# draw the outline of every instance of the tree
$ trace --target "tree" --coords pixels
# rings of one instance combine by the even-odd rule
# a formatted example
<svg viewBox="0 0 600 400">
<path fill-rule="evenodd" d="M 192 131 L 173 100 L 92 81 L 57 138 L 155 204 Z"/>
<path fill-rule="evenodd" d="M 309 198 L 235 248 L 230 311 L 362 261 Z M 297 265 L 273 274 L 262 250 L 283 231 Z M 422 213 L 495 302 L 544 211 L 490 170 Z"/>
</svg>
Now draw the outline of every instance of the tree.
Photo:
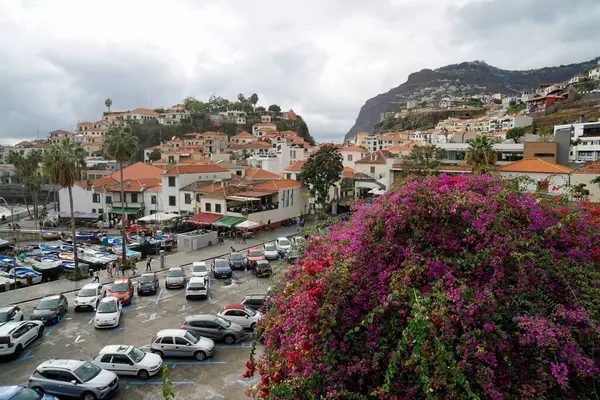
<svg viewBox="0 0 600 400">
<path fill-rule="evenodd" d="M 258 103 L 259 99 L 258 95 L 255 93 L 254 93 L 249 97 L 249 101 L 252 105 L 255 110 L 256 108 L 256 104 Z"/>
<path fill-rule="evenodd" d="M 554 141 L 554 136 L 552 132 L 547 128 L 542 128 L 544 129 L 538 129 L 538 136 L 537 141 L 540 142 L 550 142 Z"/>
<path fill-rule="evenodd" d="M 493 148 L 491 140 L 488 136 L 478 135 L 469 144 L 469 148 L 465 156 L 466 163 L 471 167 L 472 173 L 488 173 L 492 171 L 495 165 L 496 153 Z"/>
<path fill-rule="evenodd" d="M 273 104 L 268 107 L 269 112 L 270 111 L 275 112 L 281 112 L 281 108 L 280 106 L 276 104 Z"/>
<path fill-rule="evenodd" d="M 230 106 L 230 101 L 220 96 L 217 96 L 214 94 L 210 96 L 208 104 L 209 109 L 210 113 L 216 113 L 228 111 L 228 110 Z"/>
<path fill-rule="evenodd" d="M 208 113 L 210 113 L 210 106 L 206 103 L 200 101 L 193 97 L 186 97 L 183 102 L 185 109 L 190 112 L 190 117 L 191 115 L 192 120 L 196 120 L 205 118 Z"/>
<path fill-rule="evenodd" d="M 516 143 L 521 143 L 522 140 L 525 136 L 527 132 L 526 128 L 520 127 L 516 127 L 507 131 L 506 136 L 507 139 L 512 139 Z"/>
<path fill-rule="evenodd" d="M 73 241 L 75 272 L 76 276 L 81 276 L 81 271 L 79 267 L 75 225 L 74 206 L 72 188 L 77 182 L 83 179 L 84 172 L 86 171 L 86 163 L 85 161 L 86 153 L 84 149 L 71 143 L 67 138 L 62 141 L 50 147 L 49 151 L 44 155 L 43 164 L 44 173 L 48 176 L 50 182 L 54 184 L 68 189 L 70 207 L 71 223 L 71 233 Z"/>
<path fill-rule="evenodd" d="M 108 111 L 109 113 L 110 111 L 110 109 L 112 105 L 113 104 L 111 99 L 109 98 L 108 97 L 105 101 L 105 106 L 107 107 Z"/>
<path fill-rule="evenodd" d="M 110 128 L 105 137 L 103 144 L 103 150 L 106 156 L 117 161 L 120 169 L 120 193 L 122 216 L 123 223 L 127 219 L 126 208 L 126 202 L 124 190 L 124 186 L 123 169 L 125 165 L 129 160 L 137 154 L 139 139 L 132 134 L 131 126 L 119 125 Z M 126 236 L 124 226 L 122 232 L 122 263 L 126 265 Z"/>
<path fill-rule="evenodd" d="M 155 149 L 150 153 L 148 157 L 149 157 L 149 161 L 156 161 L 161 159 L 161 154 L 160 150 Z"/>
<path fill-rule="evenodd" d="M 257 106 L 255 109 L 256 112 L 265 112 L 266 110 L 266 108 L 262 106 Z"/>
<path fill-rule="evenodd" d="M 402 163 L 408 167 L 404 170 L 408 173 L 420 176 L 425 176 L 435 174 L 437 174 L 437 170 L 440 164 L 440 160 L 443 153 L 442 149 L 434 145 L 428 145 L 420 145 L 414 146 L 410 153 L 402 159 Z"/>
<path fill-rule="evenodd" d="M 176 397 L 174 392 L 172 390 L 172 383 L 169 379 L 170 372 L 169 367 L 168 365 L 163 365 L 162 369 L 161 380 L 161 385 L 163 397 L 164 400 L 168 400 Z"/>
<path fill-rule="evenodd" d="M 39 194 L 41 190 L 42 177 L 39 171 L 40 169 L 40 164 L 43 160 L 43 155 L 41 151 L 35 150 L 24 156 L 15 151 L 9 153 L 7 160 L 8 163 L 14 165 L 17 174 L 24 187 L 23 196 L 30 217 L 32 216 L 29 207 L 28 196 L 32 196 L 33 210 L 33 216 L 36 220 L 40 218 L 39 209 Z"/>
<path fill-rule="evenodd" d="M 241 102 L 245 102 L 246 100 L 245 95 L 243 93 L 239 93 L 237 97 L 238 101 Z"/>
<path fill-rule="evenodd" d="M 388 193 L 371 203 L 358 205 L 348 222 L 336 224 L 310 242 L 301 260 L 286 270 L 282 286 L 272 292 L 264 319 L 255 332 L 264 344 L 260 357 L 252 352 L 244 377 L 259 374 L 256 386 L 250 391 L 254 398 L 279 399 L 415 399 L 595 399 L 600 382 L 598 347 L 600 316 L 598 278 L 600 267 L 597 245 L 600 234 L 600 220 L 582 205 L 571 212 L 552 203 L 537 201 L 533 194 L 511 191 L 500 178 L 479 175 L 441 176 L 392 187 Z"/>
<path fill-rule="evenodd" d="M 336 147 L 332 145 L 322 145 L 316 152 L 311 154 L 306 162 L 303 166 L 300 176 L 300 181 L 308 187 L 310 195 L 314 198 L 316 203 L 320 205 L 323 210 L 326 204 L 330 188 L 339 182 L 343 171 L 343 160 L 342 156 Z"/>
<path fill-rule="evenodd" d="M 582 200 L 582 199 L 586 200 L 588 199 L 590 195 L 590 191 L 585 187 L 588 186 L 584 183 L 574 184 L 570 189 L 570 193 L 573 199 L 576 200 Z M 595 183 L 593 179 L 590 183 Z M 597 178 L 594 179 L 598 179 L 598 176 Z"/>
</svg>

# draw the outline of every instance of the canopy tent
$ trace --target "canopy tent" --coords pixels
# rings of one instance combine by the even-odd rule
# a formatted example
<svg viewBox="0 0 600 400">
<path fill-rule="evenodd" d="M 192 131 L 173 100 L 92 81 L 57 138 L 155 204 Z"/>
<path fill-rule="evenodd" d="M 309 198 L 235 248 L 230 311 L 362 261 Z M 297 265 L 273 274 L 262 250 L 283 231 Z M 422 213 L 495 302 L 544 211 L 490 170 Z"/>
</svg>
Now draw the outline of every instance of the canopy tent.
<svg viewBox="0 0 600 400">
<path fill-rule="evenodd" d="M 113 207 L 109 212 L 113 214 L 122 214 L 124 209 L 125 214 L 137 215 L 140 210 L 135 208 L 128 208 L 122 209 L 124 208 Z"/>
<path fill-rule="evenodd" d="M 199 212 L 199 213 L 195 215 L 187 220 L 188 223 L 193 223 L 201 225 L 209 225 L 221 218 L 224 216 L 221 214 L 216 214 L 201 212 Z"/>
<path fill-rule="evenodd" d="M 164 222 L 172 220 L 180 216 L 177 214 L 161 212 L 157 212 L 159 213 L 152 214 L 138 219 L 138 221 L 147 222 Z"/>
<path fill-rule="evenodd" d="M 215 226 L 222 227 L 231 228 L 244 221 L 245 221 L 245 219 L 240 217 L 230 216 L 224 216 L 215 221 L 212 225 Z"/>
<path fill-rule="evenodd" d="M 271 196 L 277 192 L 269 191 L 270 192 L 255 191 L 243 191 L 245 192 L 241 192 L 237 193 L 235 197 L 252 198 L 260 198 L 264 197 Z"/>
<path fill-rule="evenodd" d="M 240 201 L 260 201 L 260 198 L 252 197 L 234 196 L 229 196 L 225 199 L 229 200 Z"/>
<path fill-rule="evenodd" d="M 258 223 L 248 220 L 247 220 L 235 225 L 236 229 L 252 229 L 257 227 L 260 226 Z"/>
</svg>

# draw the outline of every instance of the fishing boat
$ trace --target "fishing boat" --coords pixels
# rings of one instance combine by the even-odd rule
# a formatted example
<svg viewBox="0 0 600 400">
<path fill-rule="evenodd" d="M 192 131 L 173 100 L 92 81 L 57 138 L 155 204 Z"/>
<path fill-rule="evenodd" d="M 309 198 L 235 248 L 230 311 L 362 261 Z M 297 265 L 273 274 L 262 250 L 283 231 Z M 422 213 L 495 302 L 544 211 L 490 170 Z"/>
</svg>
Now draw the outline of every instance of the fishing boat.
<svg viewBox="0 0 600 400">
<path fill-rule="evenodd" d="M 74 253 L 68 253 L 62 252 L 57 256 L 62 260 L 73 261 L 74 259 Z"/>
<path fill-rule="evenodd" d="M 98 243 L 98 244 L 102 242 L 102 237 L 107 234 L 105 233 L 107 232 L 99 230 L 97 231 L 81 231 L 76 233 L 76 241 L 82 243 Z"/>
<path fill-rule="evenodd" d="M 0 256 L 0 264 L 5 265 L 9 265 L 14 266 L 15 264 L 15 258 L 13 257 L 4 256 Z"/>
<path fill-rule="evenodd" d="M 57 251 L 55 250 L 60 250 L 60 245 L 49 245 L 45 243 L 40 243 L 38 246 L 40 250 L 44 251 L 45 250 L 52 250 Z"/>
<path fill-rule="evenodd" d="M 60 232 L 52 231 L 43 231 L 45 232 L 40 232 L 40 237 L 44 240 L 48 241 L 53 240 L 58 240 L 60 237 Z"/>
<path fill-rule="evenodd" d="M 32 283 L 35 284 L 42 282 L 42 274 L 34 270 L 29 268 L 19 267 L 14 267 L 8 272 L 11 277 L 19 282 L 23 285 L 27 285 L 27 275 L 32 275 Z"/>
<path fill-rule="evenodd" d="M 102 240 L 102 244 L 105 246 L 112 246 L 114 245 L 121 244 L 121 239 L 116 237 L 103 237 Z"/>
<path fill-rule="evenodd" d="M 74 261 L 62 261 L 61 264 L 62 267 L 65 272 L 73 273 L 75 270 L 75 265 Z M 86 275 L 89 273 L 89 265 L 85 263 L 79 262 L 79 267 L 80 267 L 83 274 Z"/>
<path fill-rule="evenodd" d="M 0 239 L 0 249 L 4 249 L 10 247 L 14 245 L 14 240 L 6 240 Z"/>
<path fill-rule="evenodd" d="M 141 257 L 141 253 L 139 252 L 134 251 L 128 248 L 126 248 L 126 258 L 131 260 L 136 259 L 134 260 L 139 260 Z M 120 246 L 116 246 L 114 247 L 113 248 L 113 252 L 118 255 L 122 254 L 122 249 Z"/>
</svg>

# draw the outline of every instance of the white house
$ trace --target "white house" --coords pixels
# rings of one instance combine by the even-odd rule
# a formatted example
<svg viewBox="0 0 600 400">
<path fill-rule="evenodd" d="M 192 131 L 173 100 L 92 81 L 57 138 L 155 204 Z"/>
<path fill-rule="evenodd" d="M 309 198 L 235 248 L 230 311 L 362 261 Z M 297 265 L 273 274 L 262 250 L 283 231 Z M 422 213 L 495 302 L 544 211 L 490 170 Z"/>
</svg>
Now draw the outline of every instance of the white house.
<svg viewBox="0 0 600 400">
<path fill-rule="evenodd" d="M 554 164 L 540 159 L 532 158 L 517 161 L 503 166 L 497 170 L 501 176 L 512 177 L 524 176 L 529 177 L 531 181 L 526 183 L 525 189 L 529 191 L 545 193 L 549 195 L 564 195 L 568 193 L 569 189 L 569 174 L 573 171 L 572 169 L 558 164 Z"/>
<path fill-rule="evenodd" d="M 593 68 L 588 71 L 588 78 L 591 79 L 596 80 L 600 80 L 600 65 L 597 66 Z"/>
<path fill-rule="evenodd" d="M 600 202 L 600 187 L 596 184 L 590 182 L 600 176 L 600 161 L 594 161 L 596 162 L 589 163 L 585 165 L 581 168 L 574 170 L 571 174 L 571 178 L 570 182 L 572 187 L 579 184 L 584 184 L 586 189 L 590 192 L 589 200 L 593 202 Z"/>
<path fill-rule="evenodd" d="M 131 111 L 128 111 L 123 114 L 122 117 L 124 121 L 133 121 L 136 123 L 143 124 L 150 123 L 154 123 L 158 122 L 158 117 L 161 115 L 153 110 L 141 108 L 138 108 Z"/>
<path fill-rule="evenodd" d="M 191 113 L 187 110 L 186 110 L 184 105 L 178 104 L 168 109 L 166 113 L 160 114 L 158 117 L 158 123 L 162 125 L 176 125 L 180 124 L 185 120 L 190 118 Z"/>
<path fill-rule="evenodd" d="M 76 213 L 96 213 L 100 209 L 104 209 L 106 204 L 105 193 L 100 191 L 96 191 L 91 186 L 88 190 L 87 181 L 79 181 L 72 187 L 73 203 L 73 208 Z M 62 212 L 70 213 L 70 202 L 68 188 L 62 188 L 58 190 L 59 200 L 59 210 Z"/>
<path fill-rule="evenodd" d="M 533 118 L 528 116 L 520 115 L 507 115 L 500 120 L 501 126 L 501 131 L 506 131 L 513 128 L 520 127 L 525 127 L 529 126 L 533 124 Z"/>
<path fill-rule="evenodd" d="M 580 141 L 580 144 L 571 147 L 570 161 L 579 162 L 587 162 L 600 160 L 600 121 L 594 122 L 585 122 L 563 125 L 554 125 L 554 135 L 556 136 L 559 131 L 570 131 L 571 139 Z"/>
<path fill-rule="evenodd" d="M 375 188 L 382 185 L 389 189 L 391 182 L 390 169 L 394 162 L 395 157 L 394 154 L 386 150 L 379 150 L 373 153 L 368 154 L 360 160 L 356 161 L 354 169 L 355 179 L 357 178 L 372 182 L 378 182 L 373 185 L 367 182 L 365 187 L 370 187 Z"/>
<path fill-rule="evenodd" d="M 574 76 L 567 82 L 570 85 L 577 83 L 586 78 L 586 75 L 584 74 L 578 74 Z"/>
<path fill-rule="evenodd" d="M 264 123 L 268 123 L 272 122 L 272 116 L 269 114 L 262 114 L 261 117 L 261 122 Z"/>
<path fill-rule="evenodd" d="M 344 167 L 354 168 L 356 161 L 360 160 L 369 152 L 365 148 L 358 146 L 349 146 L 338 149 L 343 158 L 342 161 Z"/>
<path fill-rule="evenodd" d="M 262 123 L 257 123 L 253 125 L 252 130 L 252 134 L 255 136 L 264 136 L 265 134 L 272 133 L 276 132 L 276 124 L 271 122 L 260 122 Z M 262 131 L 263 135 L 258 134 Z"/>
</svg>

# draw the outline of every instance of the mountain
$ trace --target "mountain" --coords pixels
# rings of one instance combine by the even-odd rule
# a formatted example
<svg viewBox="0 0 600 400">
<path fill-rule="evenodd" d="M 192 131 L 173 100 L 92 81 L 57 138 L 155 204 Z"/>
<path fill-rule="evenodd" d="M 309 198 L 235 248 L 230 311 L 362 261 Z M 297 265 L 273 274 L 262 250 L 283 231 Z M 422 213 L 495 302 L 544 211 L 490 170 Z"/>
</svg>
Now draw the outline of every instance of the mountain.
<svg viewBox="0 0 600 400">
<path fill-rule="evenodd" d="M 482 61 L 466 62 L 445 66 L 434 70 L 426 69 L 410 74 L 407 81 L 385 93 L 380 94 L 368 100 L 362 107 L 354 125 L 346 135 L 347 139 L 360 131 L 372 132 L 374 127 L 380 120 L 380 114 L 396 109 L 408 100 L 420 100 L 427 97 L 438 99 L 445 96 L 466 95 L 481 93 L 519 94 L 524 88 L 533 88 L 543 83 L 562 82 L 597 65 L 598 58 L 589 61 L 580 63 L 520 71 L 504 70 L 489 65 Z"/>
</svg>

